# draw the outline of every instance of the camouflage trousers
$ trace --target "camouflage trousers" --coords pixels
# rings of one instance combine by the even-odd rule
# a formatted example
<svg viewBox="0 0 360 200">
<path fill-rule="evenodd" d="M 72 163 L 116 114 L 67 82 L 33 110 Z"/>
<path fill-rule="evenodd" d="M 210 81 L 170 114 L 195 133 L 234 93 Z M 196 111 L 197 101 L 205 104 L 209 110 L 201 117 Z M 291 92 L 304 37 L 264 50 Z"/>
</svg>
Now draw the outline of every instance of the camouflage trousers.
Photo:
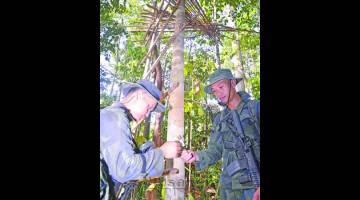
<svg viewBox="0 0 360 200">
<path fill-rule="evenodd" d="M 255 187 L 254 189 L 236 190 L 220 189 L 220 192 L 221 200 L 252 200 L 254 194 L 256 190 Z"/>
</svg>

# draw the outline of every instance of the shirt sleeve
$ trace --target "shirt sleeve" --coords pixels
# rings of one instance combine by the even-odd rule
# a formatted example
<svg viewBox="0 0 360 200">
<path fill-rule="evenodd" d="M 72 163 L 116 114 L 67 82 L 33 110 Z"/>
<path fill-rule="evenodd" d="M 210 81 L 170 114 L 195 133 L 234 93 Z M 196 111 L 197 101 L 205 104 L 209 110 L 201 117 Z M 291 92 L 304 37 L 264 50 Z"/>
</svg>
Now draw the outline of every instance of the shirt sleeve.
<svg viewBox="0 0 360 200">
<path fill-rule="evenodd" d="M 143 153 L 135 153 L 135 145 L 131 134 L 129 121 L 125 114 L 110 110 L 103 110 L 100 114 L 100 148 L 109 169 L 109 172 L 112 178 L 122 183 L 132 180 L 136 180 L 141 179 L 147 176 L 159 176 L 163 173 L 164 167 L 164 157 L 162 151 L 159 149 L 152 149 Z"/>
<path fill-rule="evenodd" d="M 201 170 L 209 166 L 214 164 L 219 160 L 221 159 L 222 155 L 222 149 L 223 151 L 222 144 L 221 139 L 222 139 L 219 133 L 215 131 L 216 125 L 219 119 L 219 115 L 215 118 L 214 122 L 213 127 L 211 130 L 210 139 L 208 145 L 208 149 L 202 151 L 198 151 L 196 152 L 199 158 L 199 161 L 196 161 L 195 164 L 196 169 Z"/>
</svg>

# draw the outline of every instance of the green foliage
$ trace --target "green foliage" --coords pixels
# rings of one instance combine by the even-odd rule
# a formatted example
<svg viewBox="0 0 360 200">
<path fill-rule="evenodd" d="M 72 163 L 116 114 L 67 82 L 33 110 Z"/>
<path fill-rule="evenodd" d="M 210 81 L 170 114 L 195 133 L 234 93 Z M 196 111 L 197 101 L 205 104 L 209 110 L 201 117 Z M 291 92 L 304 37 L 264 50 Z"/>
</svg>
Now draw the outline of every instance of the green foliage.
<svg viewBox="0 0 360 200">
<path fill-rule="evenodd" d="M 112 97 L 106 94 L 107 93 L 102 93 L 100 96 L 100 107 L 101 109 L 111 105 L 113 103 L 114 99 L 114 97 Z"/>
<path fill-rule="evenodd" d="M 146 190 L 149 185 L 149 183 L 145 182 L 140 182 L 138 186 L 132 193 L 130 199 L 133 200 L 144 200 L 145 198 L 145 194 Z"/>
<path fill-rule="evenodd" d="M 105 91 L 107 87 L 107 86 L 111 84 L 111 80 L 109 75 L 101 66 L 100 68 L 100 91 L 101 93 Z"/>
<path fill-rule="evenodd" d="M 252 94 L 256 100 L 257 99 L 260 100 L 260 73 L 259 71 L 255 71 L 252 78 L 250 78 L 248 83 L 250 83 L 251 87 Z"/>
<path fill-rule="evenodd" d="M 147 140 L 146 139 L 143 135 L 136 135 L 135 140 L 136 144 L 140 145 L 144 144 Z"/>
<path fill-rule="evenodd" d="M 119 16 L 125 11 L 125 5 L 121 4 L 119 0 L 100 0 L 100 52 L 105 54 L 109 52 L 115 52 L 119 39 L 122 34 L 125 34 L 125 29 L 119 20 Z"/>
<path fill-rule="evenodd" d="M 190 200 L 195 200 L 195 198 L 190 194 L 189 193 L 188 198 Z"/>
<path fill-rule="evenodd" d="M 211 44 L 210 42 L 205 40 L 200 40 L 200 45 L 198 49 L 194 44 L 191 48 L 191 52 L 185 52 L 185 67 L 184 71 L 185 75 L 185 99 L 184 103 L 185 121 L 185 143 L 187 147 L 189 142 L 190 127 L 192 132 L 191 143 L 192 150 L 202 150 L 207 148 L 207 143 L 209 139 L 211 125 L 211 115 L 204 105 L 205 101 L 207 98 L 203 88 L 206 81 L 209 76 L 215 69 L 215 65 L 212 52 L 210 51 L 206 51 L 206 46 Z M 214 194 L 205 192 L 209 186 L 210 187 L 217 189 L 221 171 L 220 168 L 221 163 L 219 163 L 202 171 L 195 171 L 193 168 L 191 177 L 193 194 L 188 194 L 188 199 L 197 199 L 201 196 L 201 199 L 210 199 Z M 186 177 L 188 177 L 188 171 L 186 171 Z"/>
<path fill-rule="evenodd" d="M 151 185 L 150 183 L 145 181 L 141 181 L 138 186 L 132 193 L 130 199 L 133 200 L 145 200 L 145 197 L 146 191 L 149 187 Z M 156 196 L 160 199 L 165 199 L 165 187 L 164 178 L 160 178 L 160 183 L 155 185 L 155 188 L 152 190 L 155 190 L 157 195 Z"/>
<path fill-rule="evenodd" d="M 118 71 L 118 73 L 123 79 L 131 82 L 135 82 L 139 79 L 140 79 L 143 73 L 144 69 L 142 66 L 140 68 L 138 65 L 145 55 L 147 51 L 148 50 L 141 45 L 135 43 L 130 40 L 128 40 L 125 47 L 128 51 L 126 53 L 122 54 L 122 58 L 116 67 L 117 67 Z"/>
</svg>

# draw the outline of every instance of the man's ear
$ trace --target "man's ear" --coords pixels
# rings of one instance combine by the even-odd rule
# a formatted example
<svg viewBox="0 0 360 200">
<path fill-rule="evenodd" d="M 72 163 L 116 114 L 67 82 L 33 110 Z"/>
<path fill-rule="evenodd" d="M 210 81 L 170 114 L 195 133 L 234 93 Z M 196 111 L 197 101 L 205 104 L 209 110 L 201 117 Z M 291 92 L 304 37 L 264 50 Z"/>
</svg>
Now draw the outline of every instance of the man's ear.
<svg viewBox="0 0 360 200">
<path fill-rule="evenodd" d="M 137 101 L 143 100 L 142 99 L 142 92 L 139 88 L 139 90 L 137 90 L 135 96 Z"/>
<path fill-rule="evenodd" d="M 137 91 L 137 95 L 135 96 L 137 96 L 137 100 L 141 101 L 145 100 L 146 92 L 144 90 L 140 89 Z"/>
</svg>

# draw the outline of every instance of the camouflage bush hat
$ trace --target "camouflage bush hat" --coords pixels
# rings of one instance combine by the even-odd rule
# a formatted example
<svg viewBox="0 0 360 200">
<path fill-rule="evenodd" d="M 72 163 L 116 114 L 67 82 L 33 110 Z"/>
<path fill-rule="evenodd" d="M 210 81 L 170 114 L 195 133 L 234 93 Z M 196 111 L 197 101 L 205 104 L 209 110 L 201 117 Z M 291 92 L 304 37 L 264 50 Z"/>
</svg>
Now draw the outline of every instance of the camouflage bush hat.
<svg viewBox="0 0 360 200">
<path fill-rule="evenodd" d="M 229 69 L 218 69 L 215 71 L 210 75 L 208 80 L 204 89 L 206 93 L 211 94 L 212 94 L 211 85 L 221 80 L 236 80 L 236 84 L 237 83 L 243 79 L 241 78 L 236 78 L 234 77 Z"/>
</svg>

